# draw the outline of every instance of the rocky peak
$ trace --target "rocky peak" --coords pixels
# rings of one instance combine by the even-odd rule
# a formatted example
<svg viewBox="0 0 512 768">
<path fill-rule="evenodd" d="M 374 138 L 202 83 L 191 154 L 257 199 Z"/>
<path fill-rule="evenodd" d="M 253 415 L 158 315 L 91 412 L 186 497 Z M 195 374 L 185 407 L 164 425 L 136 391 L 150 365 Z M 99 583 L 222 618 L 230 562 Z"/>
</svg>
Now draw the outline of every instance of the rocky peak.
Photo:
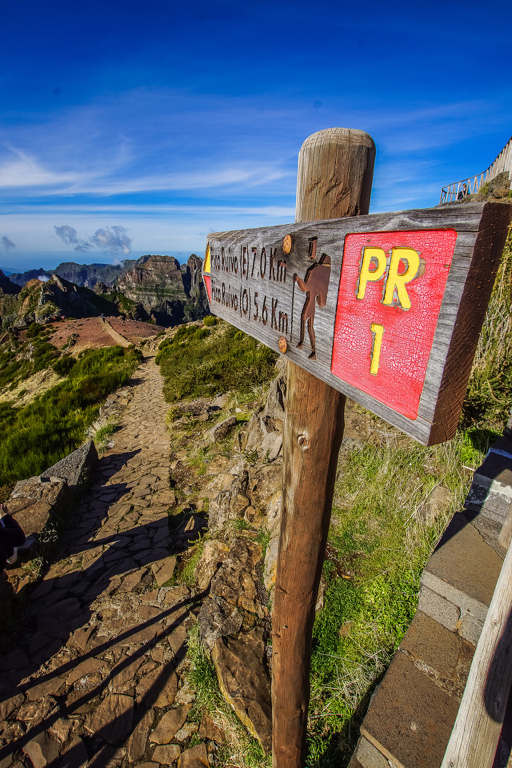
<svg viewBox="0 0 512 768">
<path fill-rule="evenodd" d="M 14 283 L 0 270 L 0 294 L 9 295 L 15 295 L 19 293 L 21 289 Z"/>
<path fill-rule="evenodd" d="M 202 266 L 203 262 L 199 257 L 192 253 L 188 260 L 187 265 L 187 269 L 190 274 L 190 289 L 191 293 L 198 290 L 202 283 Z"/>
<path fill-rule="evenodd" d="M 174 257 L 158 255 L 148 255 L 139 259 L 135 266 L 118 279 L 114 287 L 131 300 L 141 305 L 148 316 L 150 315 L 161 325 L 171 325 L 202 318 L 208 313 L 209 309 L 201 279 L 201 261 L 193 254 L 186 265 L 180 265 Z"/>
<path fill-rule="evenodd" d="M 52 293 L 52 287 L 55 286 L 62 292 L 76 291 L 76 285 L 61 278 L 58 275 L 54 274 L 46 284 L 48 290 L 45 292 Z"/>
</svg>

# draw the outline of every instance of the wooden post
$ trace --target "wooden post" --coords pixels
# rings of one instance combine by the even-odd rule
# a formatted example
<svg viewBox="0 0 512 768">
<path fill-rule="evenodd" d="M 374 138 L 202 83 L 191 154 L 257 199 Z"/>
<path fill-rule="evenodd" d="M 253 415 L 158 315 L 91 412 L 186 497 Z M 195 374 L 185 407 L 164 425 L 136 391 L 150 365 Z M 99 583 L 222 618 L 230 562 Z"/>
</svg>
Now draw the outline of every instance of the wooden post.
<svg viewBox="0 0 512 768">
<path fill-rule="evenodd" d="M 316 603 L 329 526 L 338 454 L 343 435 L 345 396 L 289 361 L 286 414 L 283 439 L 284 453 L 282 515 L 273 612 L 272 716 L 273 724 L 273 768 L 301 768 L 305 765 L 311 642 Z M 367 214 L 369 207 L 376 146 L 370 136 L 362 131 L 334 128 L 315 133 L 304 142 L 299 155 L 296 213 L 296 222 Z"/>
</svg>

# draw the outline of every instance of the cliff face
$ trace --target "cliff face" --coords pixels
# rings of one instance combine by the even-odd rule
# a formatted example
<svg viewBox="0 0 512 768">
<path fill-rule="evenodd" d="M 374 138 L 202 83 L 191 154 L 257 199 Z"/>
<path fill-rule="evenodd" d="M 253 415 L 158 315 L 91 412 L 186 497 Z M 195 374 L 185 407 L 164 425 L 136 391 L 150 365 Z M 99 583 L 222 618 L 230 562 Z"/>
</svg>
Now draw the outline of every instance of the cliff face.
<svg viewBox="0 0 512 768">
<path fill-rule="evenodd" d="M 11 281 L 21 288 L 29 281 L 43 277 L 47 279 L 51 278 L 53 273 L 40 268 L 41 269 L 34 269 L 30 270 L 20 273 L 13 273 L 8 277 Z"/>
<path fill-rule="evenodd" d="M 71 262 L 62 263 L 54 270 L 55 274 L 70 282 L 83 287 L 92 288 L 100 281 L 110 287 L 127 270 L 131 268 L 136 264 L 136 260 L 131 260 L 125 260 L 121 265 L 113 265 L 96 263 L 88 265 L 81 265 Z"/>
<path fill-rule="evenodd" d="M 201 261 L 196 255 L 191 255 L 186 265 L 181 266 L 174 257 L 152 255 L 141 257 L 134 267 L 117 280 L 114 287 L 132 301 L 141 306 L 148 316 L 156 320 L 158 324 L 168 326 L 202 318 L 210 311 L 201 278 Z"/>
</svg>

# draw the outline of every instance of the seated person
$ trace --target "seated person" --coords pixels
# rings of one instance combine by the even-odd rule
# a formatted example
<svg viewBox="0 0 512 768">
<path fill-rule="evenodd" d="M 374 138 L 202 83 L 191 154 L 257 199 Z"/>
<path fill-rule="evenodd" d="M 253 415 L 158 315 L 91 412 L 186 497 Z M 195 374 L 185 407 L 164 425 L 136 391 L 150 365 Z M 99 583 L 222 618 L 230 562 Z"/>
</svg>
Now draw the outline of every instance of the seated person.
<svg viewBox="0 0 512 768">
<path fill-rule="evenodd" d="M 17 559 L 18 548 L 24 544 L 26 540 L 25 535 L 21 527 L 9 513 L 6 504 L 0 504 L 0 574 L 4 569 L 7 564 L 13 565 Z"/>
</svg>

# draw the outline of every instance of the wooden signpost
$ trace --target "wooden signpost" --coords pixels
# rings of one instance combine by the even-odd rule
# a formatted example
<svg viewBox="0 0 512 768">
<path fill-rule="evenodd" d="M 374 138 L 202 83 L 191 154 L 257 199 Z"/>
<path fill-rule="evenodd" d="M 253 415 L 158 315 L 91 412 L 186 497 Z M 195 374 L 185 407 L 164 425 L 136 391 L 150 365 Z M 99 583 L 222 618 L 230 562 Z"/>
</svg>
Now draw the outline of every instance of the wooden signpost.
<svg viewBox="0 0 512 768">
<path fill-rule="evenodd" d="M 204 275 L 212 312 L 288 357 L 292 361 L 426 445 L 446 441 L 454 436 L 485 311 L 491 292 L 509 218 L 509 205 L 476 203 L 429 209 L 213 234 L 209 236 Z"/>
<path fill-rule="evenodd" d="M 296 224 L 209 234 L 203 274 L 212 312 L 289 358 L 288 387 L 283 446 L 283 507 L 273 612 L 273 768 L 301 768 L 305 760 L 311 636 L 317 594 L 328 531 L 338 451 L 342 439 L 345 394 L 426 445 L 449 440 L 455 433 L 481 327 L 494 281 L 511 216 L 510 205 L 470 204 L 368 216 L 375 151 L 372 139 L 362 131 L 329 128 L 306 139 L 299 156 Z"/>
</svg>

